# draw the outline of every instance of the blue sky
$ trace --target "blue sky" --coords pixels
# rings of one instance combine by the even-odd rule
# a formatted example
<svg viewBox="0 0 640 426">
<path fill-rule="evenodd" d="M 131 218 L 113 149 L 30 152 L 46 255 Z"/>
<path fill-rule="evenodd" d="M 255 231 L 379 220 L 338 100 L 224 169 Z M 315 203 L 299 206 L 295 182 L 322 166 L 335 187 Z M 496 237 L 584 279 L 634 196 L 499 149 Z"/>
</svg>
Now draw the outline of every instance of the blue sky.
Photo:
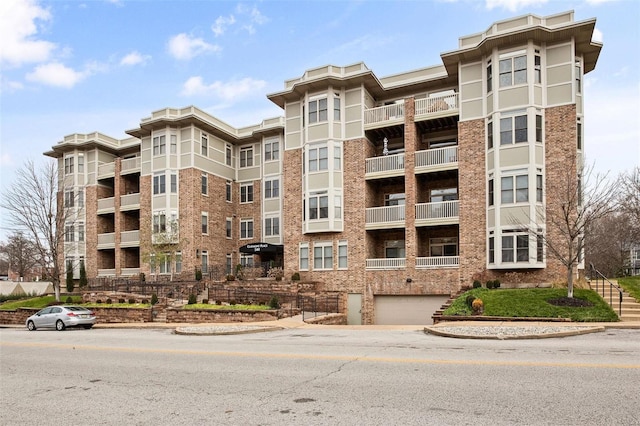
<svg viewBox="0 0 640 426">
<path fill-rule="evenodd" d="M 640 3 L 635 0 L 592 0 L 570 1 L 519 0 L 347 1 L 266 1 L 251 2 L 190 0 L 141 1 L 111 0 L 72 1 L 2 0 L 0 4 L 0 192 L 10 185 L 14 173 L 27 157 L 42 162 L 42 153 L 69 134 L 98 131 L 117 138 L 126 138 L 125 130 L 138 127 L 140 120 L 159 108 L 195 105 L 236 127 L 252 124 L 283 113 L 264 96 L 283 89 L 284 80 L 301 76 L 306 69 L 329 64 L 346 65 L 362 61 L 380 77 L 440 64 L 440 53 L 457 49 L 458 37 L 483 31 L 495 21 L 530 13 L 544 16 L 574 9 L 576 21 L 596 17 L 596 38 L 605 43 L 595 71 L 586 76 L 585 146 L 588 158 L 600 172 L 610 170 L 612 174 L 640 165 Z"/>
</svg>

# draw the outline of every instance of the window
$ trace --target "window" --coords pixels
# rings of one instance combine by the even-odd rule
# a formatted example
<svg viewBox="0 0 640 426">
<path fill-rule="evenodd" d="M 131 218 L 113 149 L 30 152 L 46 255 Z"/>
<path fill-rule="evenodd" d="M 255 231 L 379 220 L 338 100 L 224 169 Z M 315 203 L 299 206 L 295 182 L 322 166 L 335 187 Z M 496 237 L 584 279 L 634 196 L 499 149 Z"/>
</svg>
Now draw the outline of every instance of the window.
<svg viewBox="0 0 640 426">
<path fill-rule="evenodd" d="M 319 270 L 325 270 L 333 268 L 333 248 L 331 242 L 318 242 L 314 244 L 314 269 Z"/>
<path fill-rule="evenodd" d="M 534 57 L 534 83 L 539 84 L 541 84 L 541 56 L 537 54 Z"/>
<path fill-rule="evenodd" d="M 339 241 L 338 244 L 338 268 L 340 269 L 344 269 L 348 268 L 348 250 L 347 241 Z"/>
<path fill-rule="evenodd" d="M 208 251 L 204 251 L 204 249 L 201 253 L 201 271 L 204 275 L 204 273 L 208 273 Z"/>
<path fill-rule="evenodd" d="M 227 253 L 226 256 L 226 274 L 228 275 L 232 273 L 232 257 L 231 253 Z"/>
<path fill-rule="evenodd" d="M 542 175 L 536 175 L 536 201 L 541 203 L 542 201 L 543 203 L 543 179 Z"/>
<path fill-rule="evenodd" d="M 249 203 L 253 202 L 253 183 L 247 184 L 246 183 L 240 185 L 240 202 L 243 203 Z"/>
<path fill-rule="evenodd" d="M 231 166 L 232 164 L 232 149 L 231 145 L 226 144 L 225 153 L 225 163 L 227 166 Z"/>
<path fill-rule="evenodd" d="M 251 254 L 241 253 L 240 256 L 240 264 L 244 267 L 253 267 L 254 265 L 254 256 Z"/>
<path fill-rule="evenodd" d="M 342 217 L 342 198 L 339 196 L 335 196 L 334 199 L 334 218 L 337 219 L 341 219 Z"/>
<path fill-rule="evenodd" d="M 243 239 L 252 239 L 254 234 L 253 233 L 253 219 L 241 219 L 240 224 L 240 238 Z"/>
<path fill-rule="evenodd" d="M 493 206 L 494 204 L 494 180 L 492 179 L 490 179 L 488 183 L 488 204 L 489 206 Z"/>
<path fill-rule="evenodd" d="M 230 218 L 226 218 L 226 238 L 230 239 L 231 237 L 232 239 L 232 219 Z"/>
<path fill-rule="evenodd" d="M 274 179 L 272 180 L 266 180 L 265 182 L 264 197 L 265 199 L 274 198 L 278 198 L 279 196 L 279 179 Z"/>
<path fill-rule="evenodd" d="M 334 170 L 341 170 L 341 155 L 342 155 L 340 146 L 335 146 L 334 149 Z"/>
<path fill-rule="evenodd" d="M 447 238 L 432 238 L 429 240 L 430 254 L 431 257 L 452 256 L 457 256 L 457 238 L 453 237 Z"/>
<path fill-rule="evenodd" d="M 544 261 L 544 239 L 541 233 L 538 233 L 536 239 L 536 245 L 537 243 L 536 252 L 536 261 L 540 263 Z"/>
<path fill-rule="evenodd" d="M 170 135 L 170 153 L 172 154 L 176 154 L 177 152 L 177 135 Z"/>
<path fill-rule="evenodd" d="M 310 125 L 317 122 L 327 121 L 327 98 L 318 99 L 309 101 L 308 106 L 308 121 Z"/>
<path fill-rule="evenodd" d="M 487 139 L 488 149 L 492 149 L 493 147 L 493 122 L 488 122 L 487 127 Z"/>
<path fill-rule="evenodd" d="M 516 202 L 528 202 L 528 175 L 521 175 L 516 177 Z"/>
<path fill-rule="evenodd" d="M 276 236 L 280 235 L 279 228 L 279 219 L 278 217 L 275 217 L 271 218 L 265 218 L 265 236 Z"/>
<path fill-rule="evenodd" d="M 252 167 L 253 165 L 253 147 L 245 147 L 240 149 L 240 166 L 241 168 L 248 167 Z"/>
<path fill-rule="evenodd" d="M 458 200 L 457 188 L 454 187 L 452 188 L 432 189 L 430 192 L 430 202 L 434 202 L 453 201 Z"/>
<path fill-rule="evenodd" d="M 495 262 L 495 244 L 494 237 L 489 237 L 489 262 L 490 264 L 494 264 Z"/>
<path fill-rule="evenodd" d="M 64 163 L 65 175 L 73 174 L 74 172 L 74 159 L 73 155 L 68 157 L 64 158 Z"/>
<path fill-rule="evenodd" d="M 500 60 L 499 63 L 499 73 L 500 87 L 504 87 L 527 83 L 527 59 L 526 55 L 509 58 Z"/>
<path fill-rule="evenodd" d="M 166 175 L 163 174 L 159 175 L 154 175 L 153 180 L 153 194 L 155 195 L 159 194 L 163 194 L 166 192 L 165 181 L 165 176 Z"/>
<path fill-rule="evenodd" d="M 536 142 L 542 143 L 543 141 L 543 133 L 542 116 L 538 114 L 536 116 Z"/>
<path fill-rule="evenodd" d="M 78 168 L 78 173 L 84 173 L 84 155 L 82 154 L 78 154 L 78 165 L 77 170 Z"/>
<path fill-rule="evenodd" d="M 74 242 L 75 238 L 74 233 L 75 233 L 73 224 L 67 224 L 69 225 L 65 225 L 65 232 L 64 236 L 65 242 Z"/>
<path fill-rule="evenodd" d="M 492 66 L 491 61 L 489 61 L 486 69 L 487 75 L 487 93 L 491 92 L 492 90 Z"/>
<path fill-rule="evenodd" d="M 64 204 L 65 208 L 71 208 L 75 206 L 75 195 L 73 190 L 67 190 L 66 192 L 65 190 Z"/>
<path fill-rule="evenodd" d="M 527 115 L 519 115 L 510 117 L 502 118 L 500 120 L 500 145 L 506 145 L 514 143 L 518 143 L 527 142 L 528 139 L 527 134 Z"/>
<path fill-rule="evenodd" d="M 170 192 L 173 193 L 177 193 L 177 175 L 172 173 L 170 176 Z"/>
<path fill-rule="evenodd" d="M 308 216 L 310 220 L 321 219 L 328 219 L 328 196 L 324 195 L 315 195 L 309 197 L 309 216 Z"/>
<path fill-rule="evenodd" d="M 529 262 L 529 235 L 516 235 L 516 256 L 517 262 Z"/>
<path fill-rule="evenodd" d="M 336 96 L 333 100 L 334 112 L 334 119 L 335 121 L 339 121 L 341 117 L 341 106 L 340 99 L 337 94 Z"/>
<path fill-rule="evenodd" d="M 577 148 L 578 150 L 582 150 L 582 124 L 583 123 L 579 122 L 577 124 L 577 131 L 576 129 L 577 137 Z"/>
<path fill-rule="evenodd" d="M 576 60 L 575 65 L 575 77 L 576 93 L 581 93 L 582 87 L 582 82 L 581 84 L 582 76 L 582 71 L 581 64 L 579 60 Z"/>
<path fill-rule="evenodd" d="M 84 242 L 85 238 L 85 227 L 84 223 L 79 223 L 78 226 L 78 241 L 80 242 Z"/>
<path fill-rule="evenodd" d="M 387 206 L 395 206 L 404 205 L 405 203 L 405 193 L 394 193 L 392 194 L 385 194 L 385 198 L 384 205 Z"/>
<path fill-rule="evenodd" d="M 202 234 L 208 234 L 208 213 L 204 212 L 202 212 L 201 215 L 201 228 Z"/>
<path fill-rule="evenodd" d="M 227 181 L 226 184 L 226 200 L 227 202 L 231 202 L 232 200 L 232 183 L 231 181 Z"/>
<path fill-rule="evenodd" d="M 529 235 L 502 235 L 502 263 L 519 262 L 529 262 Z"/>
<path fill-rule="evenodd" d="M 502 262 L 514 262 L 514 245 L 513 236 L 502 236 Z"/>
<path fill-rule="evenodd" d="M 203 133 L 201 137 L 201 155 L 206 156 L 208 156 L 208 135 Z"/>
<path fill-rule="evenodd" d="M 269 161 L 278 160 L 279 158 L 279 142 L 275 141 L 276 142 L 269 142 L 265 143 L 265 161 Z"/>
<path fill-rule="evenodd" d="M 201 176 L 201 194 L 203 195 L 207 195 L 208 193 L 208 175 L 205 173 L 204 172 Z"/>
<path fill-rule="evenodd" d="M 513 191 L 513 176 L 503 177 L 501 180 L 501 204 L 513 203 L 514 198 Z"/>
<path fill-rule="evenodd" d="M 405 240 L 390 240 L 385 242 L 385 258 L 405 258 Z"/>
<path fill-rule="evenodd" d="M 182 253 L 180 252 L 176 252 L 175 255 L 175 272 L 177 273 L 181 273 L 182 271 Z"/>
<path fill-rule="evenodd" d="M 164 136 L 157 136 L 153 138 L 153 154 L 154 156 L 161 155 L 165 154 L 166 146 L 165 148 L 166 142 L 166 136 L 162 135 Z"/>
<path fill-rule="evenodd" d="M 308 155 L 309 160 L 308 167 L 309 172 L 312 172 L 322 170 L 327 170 L 328 166 L 328 150 L 326 146 L 322 147 L 318 147 L 310 148 Z"/>
<path fill-rule="evenodd" d="M 160 274 L 166 274 L 171 272 L 171 257 L 169 253 L 164 253 L 160 256 L 160 260 L 158 261 L 159 271 Z"/>
<path fill-rule="evenodd" d="M 78 189 L 77 194 L 77 206 L 80 208 L 84 207 L 84 189 Z"/>
<path fill-rule="evenodd" d="M 302 270 L 308 270 L 309 268 L 309 247 L 308 243 L 300 243 L 299 250 L 299 269 Z"/>
<path fill-rule="evenodd" d="M 155 234 L 162 233 L 166 232 L 166 216 L 165 212 L 155 212 L 153 218 L 153 233 Z"/>
<path fill-rule="evenodd" d="M 501 177 L 501 203 L 506 204 L 516 202 L 528 202 L 528 175 L 520 175 L 516 176 Z M 514 195 L 514 177 L 515 179 L 515 198 Z"/>
</svg>

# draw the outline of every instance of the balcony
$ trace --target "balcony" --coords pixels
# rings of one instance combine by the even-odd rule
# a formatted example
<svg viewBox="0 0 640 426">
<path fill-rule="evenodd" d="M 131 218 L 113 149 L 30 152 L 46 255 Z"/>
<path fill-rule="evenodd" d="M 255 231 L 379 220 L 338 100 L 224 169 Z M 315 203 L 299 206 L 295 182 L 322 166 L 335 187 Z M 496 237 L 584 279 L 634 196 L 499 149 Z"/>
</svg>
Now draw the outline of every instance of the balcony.
<svg viewBox="0 0 640 426">
<path fill-rule="evenodd" d="M 406 259 L 404 258 L 376 258 L 372 259 L 366 259 L 366 270 L 382 270 L 401 269 L 405 269 Z"/>
<path fill-rule="evenodd" d="M 109 163 L 102 163 L 98 165 L 98 179 L 113 177 L 115 176 L 115 165 L 114 161 Z"/>
<path fill-rule="evenodd" d="M 107 198 L 98 199 L 97 202 L 97 213 L 100 214 L 114 213 L 115 211 L 115 198 L 113 197 L 109 197 Z"/>
<path fill-rule="evenodd" d="M 450 93 L 442 96 L 418 99 L 415 100 L 415 115 L 414 120 L 418 121 L 450 116 L 459 114 L 459 93 Z"/>
<path fill-rule="evenodd" d="M 116 275 L 116 271 L 115 268 L 113 269 L 98 269 L 97 277 L 109 277 L 114 276 Z"/>
<path fill-rule="evenodd" d="M 135 157 L 133 158 L 123 159 L 121 162 L 121 175 L 127 174 L 141 172 L 141 157 Z"/>
<path fill-rule="evenodd" d="M 433 172 L 456 169 L 458 168 L 458 146 L 450 146 L 448 147 L 438 148 L 420 151 L 415 152 L 415 174 L 422 173 Z"/>
<path fill-rule="evenodd" d="M 392 125 L 404 124 L 404 106 L 403 102 L 398 104 L 394 104 L 373 108 L 365 109 L 364 114 L 364 128 L 368 130 Z"/>
<path fill-rule="evenodd" d="M 458 199 L 453 201 L 447 201 L 427 203 L 422 203 L 416 204 L 416 217 L 415 226 L 421 226 L 455 224 L 459 224 L 459 203 Z"/>
<path fill-rule="evenodd" d="M 423 269 L 452 268 L 457 268 L 459 265 L 459 256 L 439 256 L 435 257 L 416 257 L 416 268 Z"/>
<path fill-rule="evenodd" d="M 133 194 L 122 195 L 120 198 L 120 211 L 129 210 L 140 210 L 140 193 L 131 193 Z"/>
<path fill-rule="evenodd" d="M 111 249 L 115 248 L 115 233 L 111 232 L 113 233 L 108 233 L 98 234 L 98 241 L 97 248 L 100 249 Z"/>
<path fill-rule="evenodd" d="M 404 228 L 405 224 L 405 205 L 396 205 L 398 206 L 375 207 L 366 209 L 366 229 L 370 230 L 377 229 L 400 228 Z"/>
<path fill-rule="evenodd" d="M 141 271 L 139 267 L 137 268 L 122 268 L 121 272 L 121 276 L 139 276 Z"/>
<path fill-rule="evenodd" d="M 121 242 L 120 247 L 136 247 L 140 245 L 139 230 L 133 230 L 121 232 Z"/>
<path fill-rule="evenodd" d="M 368 179 L 384 178 L 389 177 L 404 176 L 405 153 L 400 153 L 398 154 L 375 157 L 366 159 L 365 170 L 365 178 Z"/>
</svg>

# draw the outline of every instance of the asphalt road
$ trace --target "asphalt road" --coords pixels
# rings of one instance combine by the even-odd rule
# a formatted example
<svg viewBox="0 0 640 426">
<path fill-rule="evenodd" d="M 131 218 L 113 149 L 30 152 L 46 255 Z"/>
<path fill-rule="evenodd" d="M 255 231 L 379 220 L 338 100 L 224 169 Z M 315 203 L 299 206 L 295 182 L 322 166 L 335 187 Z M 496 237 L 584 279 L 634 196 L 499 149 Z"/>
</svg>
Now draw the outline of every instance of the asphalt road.
<svg viewBox="0 0 640 426">
<path fill-rule="evenodd" d="M 29 332 L 21 329 L 0 329 L 0 382 L 1 396 L 0 425 L 66 424 L 83 425 L 354 425 L 640 425 L 640 330 L 615 330 L 567 338 L 515 341 L 450 339 L 407 330 L 283 329 L 266 333 L 219 336 L 185 336 L 172 334 L 171 330 L 122 330 L 106 329 Z"/>
</svg>

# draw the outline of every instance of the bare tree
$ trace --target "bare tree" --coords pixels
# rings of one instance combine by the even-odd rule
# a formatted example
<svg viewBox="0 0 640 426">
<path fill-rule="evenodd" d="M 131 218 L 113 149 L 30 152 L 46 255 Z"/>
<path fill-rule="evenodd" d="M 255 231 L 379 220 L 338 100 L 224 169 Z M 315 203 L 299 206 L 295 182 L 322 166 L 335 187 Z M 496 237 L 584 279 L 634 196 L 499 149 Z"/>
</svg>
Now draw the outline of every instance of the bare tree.
<svg viewBox="0 0 640 426">
<path fill-rule="evenodd" d="M 63 256 L 64 245 L 63 241 L 66 210 L 63 206 L 58 207 L 58 176 L 57 165 L 55 161 L 48 161 L 40 166 L 36 166 L 33 161 L 29 160 L 16 173 L 16 178 L 4 196 L 5 208 L 8 212 L 9 222 L 33 241 L 37 254 L 37 259 L 43 271 L 43 278 L 51 281 L 55 292 L 56 300 L 60 301 L 60 289 L 61 275 L 64 271 Z"/>
<path fill-rule="evenodd" d="M 39 256 L 35 244 L 30 240 L 21 232 L 15 232 L 9 236 L 7 243 L 3 245 L 0 249 L 5 255 L 8 262 L 9 269 L 20 277 L 27 277 L 33 273 L 34 267 L 38 266 L 38 260 Z"/>
<path fill-rule="evenodd" d="M 169 274 L 169 279 L 173 282 L 174 269 L 174 265 L 183 246 L 186 245 L 187 241 L 179 238 L 179 227 L 178 220 L 174 219 L 165 224 L 160 222 L 154 224 L 154 231 L 151 236 L 151 240 L 142 244 L 142 257 L 143 261 L 150 263 L 156 282 L 158 278 L 158 273 Z"/>
<path fill-rule="evenodd" d="M 632 246 L 637 242 L 630 231 L 632 225 L 630 216 L 619 210 L 610 214 L 595 221 L 589 228 L 585 238 L 585 258 L 586 264 L 594 264 L 600 272 L 606 276 L 613 277 L 619 276 L 624 273 L 625 266 Z"/>
<path fill-rule="evenodd" d="M 629 231 L 636 243 L 640 243 L 640 166 L 637 166 L 629 172 L 621 174 L 620 179 L 619 201 L 622 212 L 630 216 Z"/>
</svg>

